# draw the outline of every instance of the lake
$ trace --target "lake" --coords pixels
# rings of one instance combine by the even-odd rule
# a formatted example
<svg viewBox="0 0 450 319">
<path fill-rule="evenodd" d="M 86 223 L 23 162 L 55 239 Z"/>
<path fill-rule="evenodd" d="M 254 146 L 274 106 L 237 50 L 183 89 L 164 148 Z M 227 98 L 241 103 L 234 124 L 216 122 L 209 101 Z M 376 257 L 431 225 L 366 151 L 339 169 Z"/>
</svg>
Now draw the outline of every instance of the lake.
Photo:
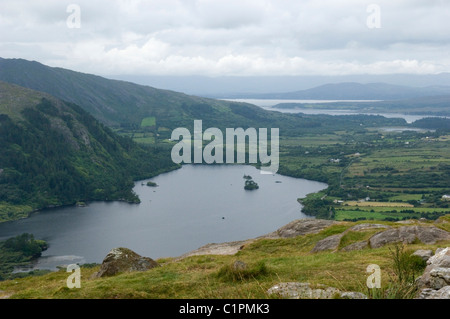
<svg viewBox="0 0 450 319">
<path fill-rule="evenodd" d="M 348 102 L 366 102 L 377 101 L 375 100 L 291 100 L 269 99 L 225 99 L 229 101 L 243 102 L 256 105 L 266 110 L 272 111 L 276 111 L 284 113 L 294 113 L 315 114 L 338 115 L 353 115 L 357 114 L 372 115 L 379 115 L 388 118 L 403 118 L 408 123 L 412 123 L 417 120 L 431 116 L 428 115 L 414 115 L 399 113 L 361 113 L 353 110 L 337 109 L 324 109 L 302 108 L 272 108 L 276 105 L 282 103 L 310 103 L 308 104 L 321 103 Z M 441 118 L 445 116 L 437 116 Z"/>
<path fill-rule="evenodd" d="M 296 199 L 328 187 L 323 183 L 279 175 L 263 175 L 255 167 L 243 165 L 185 165 L 180 169 L 151 178 L 159 187 L 148 187 L 145 181 L 136 182 L 134 189 L 141 199 L 141 204 L 130 204 L 122 202 L 96 202 L 88 203 L 87 207 L 68 207 L 47 209 L 34 214 L 29 218 L 0 224 L 0 240 L 26 232 L 34 234 L 35 238 L 47 240 L 49 247 L 33 267 L 41 269 L 55 269 L 56 266 L 74 263 L 100 263 L 111 249 L 117 247 L 127 247 L 142 255 L 156 259 L 162 257 L 176 257 L 209 243 L 216 243 L 253 238 L 273 231 L 293 220 L 308 217 L 301 212 L 301 206 Z M 244 190 L 244 174 L 251 175 L 260 188 L 252 191 Z"/>
</svg>

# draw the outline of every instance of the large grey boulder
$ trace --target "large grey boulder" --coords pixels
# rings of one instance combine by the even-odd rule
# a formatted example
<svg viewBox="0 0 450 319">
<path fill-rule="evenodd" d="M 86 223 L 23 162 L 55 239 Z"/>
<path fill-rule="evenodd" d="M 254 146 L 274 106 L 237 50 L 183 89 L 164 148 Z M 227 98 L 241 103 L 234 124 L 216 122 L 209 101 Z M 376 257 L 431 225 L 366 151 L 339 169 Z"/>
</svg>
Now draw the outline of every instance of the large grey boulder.
<svg viewBox="0 0 450 319">
<path fill-rule="evenodd" d="M 152 259 L 147 257 L 143 257 L 128 248 L 121 248 L 115 248 L 110 251 L 104 259 L 100 269 L 97 273 L 93 275 L 94 278 L 103 277 L 113 276 L 122 273 L 132 272 L 139 271 L 145 271 L 158 266 L 158 263 Z"/>
<path fill-rule="evenodd" d="M 323 285 L 317 285 L 313 286 L 309 283 L 305 282 L 286 282 L 275 285 L 266 292 L 270 295 L 275 295 L 282 298 L 291 299 L 333 299 L 337 298 L 350 299 L 367 299 L 367 296 L 361 293 L 357 292 L 343 292 L 336 288 Z"/>
<path fill-rule="evenodd" d="M 337 250 L 338 247 L 340 243 L 340 241 L 344 234 L 342 233 L 340 234 L 333 235 L 325 238 L 316 243 L 315 247 L 312 250 L 312 252 L 318 252 L 328 250 Z"/>
<path fill-rule="evenodd" d="M 425 244 L 434 244 L 438 241 L 445 240 L 450 240 L 450 233 L 434 226 L 402 226 L 397 228 L 392 228 L 376 234 L 372 236 L 369 240 L 370 246 L 373 248 L 378 248 L 390 243 L 401 242 L 409 244 L 413 243 L 416 240 L 418 240 Z"/>
</svg>

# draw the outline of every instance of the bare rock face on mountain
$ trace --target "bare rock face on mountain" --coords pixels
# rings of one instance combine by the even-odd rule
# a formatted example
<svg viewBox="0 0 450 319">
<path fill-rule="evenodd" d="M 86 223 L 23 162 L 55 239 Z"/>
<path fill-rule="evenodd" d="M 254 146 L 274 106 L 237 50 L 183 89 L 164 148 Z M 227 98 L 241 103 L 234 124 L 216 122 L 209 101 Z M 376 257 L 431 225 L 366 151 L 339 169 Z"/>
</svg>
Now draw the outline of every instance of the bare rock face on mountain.
<svg viewBox="0 0 450 319">
<path fill-rule="evenodd" d="M 388 230 L 378 233 L 371 237 L 369 241 L 371 248 L 378 248 L 390 243 L 401 242 L 409 244 L 415 242 L 413 241 L 418 240 L 425 244 L 433 244 L 438 241 L 445 240 L 450 240 L 450 233 L 434 226 L 400 226 L 402 227 L 388 229 Z"/>
<path fill-rule="evenodd" d="M 94 274 L 93 278 L 113 276 L 117 274 L 122 273 L 140 271 L 145 271 L 152 268 L 159 266 L 153 259 L 147 257 L 143 257 L 131 250 L 127 248 L 113 248 L 107 255 L 104 259 L 102 263 L 101 267 L 98 273 Z"/>
</svg>

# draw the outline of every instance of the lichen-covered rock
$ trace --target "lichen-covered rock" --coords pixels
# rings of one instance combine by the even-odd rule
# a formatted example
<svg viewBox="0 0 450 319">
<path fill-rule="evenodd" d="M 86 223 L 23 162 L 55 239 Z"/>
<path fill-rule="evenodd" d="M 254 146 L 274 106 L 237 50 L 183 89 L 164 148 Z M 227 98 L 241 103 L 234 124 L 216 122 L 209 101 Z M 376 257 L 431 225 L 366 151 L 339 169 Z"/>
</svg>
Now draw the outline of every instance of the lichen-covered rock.
<svg viewBox="0 0 450 319">
<path fill-rule="evenodd" d="M 434 265 L 438 267 L 450 267 L 450 247 L 448 247 L 443 249 L 441 248 L 436 249 L 435 255 L 429 258 L 427 262 L 428 265 Z"/>
<path fill-rule="evenodd" d="M 333 299 L 337 298 L 352 299 L 367 299 L 367 296 L 361 293 L 357 292 L 343 292 L 336 288 L 323 285 L 317 285 L 313 286 L 309 283 L 303 282 L 286 282 L 275 285 L 266 292 L 270 295 L 275 295 L 282 298 L 291 299 Z"/>
<path fill-rule="evenodd" d="M 446 247 L 448 248 L 436 250 L 436 254 L 428 259 L 427 264 L 428 264 L 422 276 L 417 281 L 417 285 L 420 290 L 418 297 L 420 299 L 450 299 L 450 247 Z"/>
<path fill-rule="evenodd" d="M 417 299 L 450 299 L 450 286 L 446 286 L 438 290 L 431 289 L 431 288 L 422 289 Z"/>
<path fill-rule="evenodd" d="M 158 266 L 157 262 L 150 258 L 141 256 L 130 249 L 121 247 L 112 249 L 103 260 L 100 270 L 93 276 L 94 278 L 112 276 L 121 273 L 140 271 L 144 271 Z"/>
<path fill-rule="evenodd" d="M 436 267 L 431 270 L 429 274 L 430 276 L 429 284 L 430 288 L 435 289 L 440 289 L 446 286 L 450 285 L 450 268 L 438 267 Z"/>
<path fill-rule="evenodd" d="M 433 270 L 438 269 L 450 269 L 450 248 L 446 248 L 445 250 L 441 250 L 435 255 L 428 259 L 427 264 L 428 264 L 418 282 L 419 288 L 426 288 L 439 289 L 443 287 L 439 284 L 438 287 L 435 287 L 436 283 L 441 281 L 436 278 L 442 272 L 433 272 Z"/>
</svg>

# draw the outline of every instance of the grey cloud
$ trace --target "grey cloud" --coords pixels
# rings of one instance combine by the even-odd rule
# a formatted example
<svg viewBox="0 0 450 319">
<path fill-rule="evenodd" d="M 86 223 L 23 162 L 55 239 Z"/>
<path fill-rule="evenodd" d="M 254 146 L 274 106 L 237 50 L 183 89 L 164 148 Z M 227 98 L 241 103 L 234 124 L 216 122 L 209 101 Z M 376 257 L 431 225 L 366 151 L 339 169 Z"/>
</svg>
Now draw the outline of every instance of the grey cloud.
<svg viewBox="0 0 450 319">
<path fill-rule="evenodd" d="M 21 57 L 34 59 L 78 70 L 102 74 L 136 73 L 159 74 L 244 75 L 284 74 L 389 73 L 396 72 L 417 73 L 450 71 L 450 63 L 448 53 L 450 38 L 447 31 L 450 27 L 450 2 L 437 0 L 362 1 L 358 0 L 305 0 L 301 1 L 289 0 L 108 0 L 93 1 L 81 0 L 45 0 L 41 1 L 1 0 L 0 8 L 0 46 L 3 57 Z M 82 25 L 81 29 L 67 29 L 66 22 L 68 15 L 66 8 L 72 2 L 81 7 Z M 369 13 L 365 10 L 371 2 L 380 6 L 381 29 L 369 29 L 366 23 Z"/>
</svg>

